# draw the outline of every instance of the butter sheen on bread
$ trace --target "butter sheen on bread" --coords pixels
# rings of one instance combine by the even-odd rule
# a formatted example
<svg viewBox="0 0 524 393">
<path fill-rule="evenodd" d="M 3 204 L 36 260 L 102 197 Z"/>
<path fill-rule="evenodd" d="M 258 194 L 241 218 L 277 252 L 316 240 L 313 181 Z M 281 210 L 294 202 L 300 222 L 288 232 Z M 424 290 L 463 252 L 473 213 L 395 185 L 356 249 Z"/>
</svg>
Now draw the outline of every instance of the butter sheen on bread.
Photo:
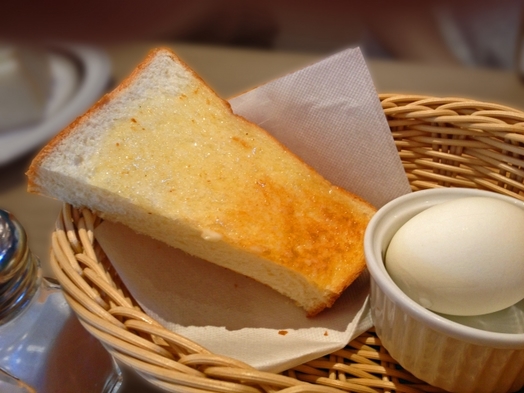
<svg viewBox="0 0 524 393">
<path fill-rule="evenodd" d="M 191 254 L 250 277 L 269 286 L 292 299 L 312 317 L 331 305 L 364 269 L 363 239 L 365 228 L 375 209 L 363 199 L 331 184 L 260 127 L 232 113 L 229 104 L 221 98 L 169 49 L 153 50 L 124 82 L 58 135 L 36 156 L 27 172 L 30 192 L 46 195 L 80 207 L 87 207 L 105 219 L 125 224 L 139 233 L 145 234 Z"/>
</svg>

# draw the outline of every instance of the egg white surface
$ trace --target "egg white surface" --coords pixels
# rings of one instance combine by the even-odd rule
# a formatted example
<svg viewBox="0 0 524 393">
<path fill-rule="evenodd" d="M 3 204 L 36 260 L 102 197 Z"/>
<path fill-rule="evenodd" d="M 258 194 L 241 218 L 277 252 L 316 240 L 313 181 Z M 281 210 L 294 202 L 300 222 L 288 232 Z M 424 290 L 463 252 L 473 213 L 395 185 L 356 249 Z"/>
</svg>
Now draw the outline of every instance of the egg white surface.
<svg viewBox="0 0 524 393">
<path fill-rule="evenodd" d="M 392 238 L 385 255 L 386 268 L 392 279 L 404 293 L 424 307 L 439 313 L 464 316 L 479 315 L 495 312 L 511 306 L 524 298 L 524 209 L 505 201 L 487 197 L 467 197 L 432 206 L 412 218 L 401 227 Z"/>
</svg>

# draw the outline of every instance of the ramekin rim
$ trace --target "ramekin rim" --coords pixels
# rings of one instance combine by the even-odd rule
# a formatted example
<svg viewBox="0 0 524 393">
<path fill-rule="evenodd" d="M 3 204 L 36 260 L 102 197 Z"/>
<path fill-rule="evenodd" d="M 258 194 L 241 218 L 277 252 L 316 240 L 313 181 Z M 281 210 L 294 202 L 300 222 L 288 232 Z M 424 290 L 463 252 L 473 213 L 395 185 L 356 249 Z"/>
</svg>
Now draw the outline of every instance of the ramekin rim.
<svg viewBox="0 0 524 393">
<path fill-rule="evenodd" d="M 375 282 L 377 286 L 397 307 L 419 322 L 436 331 L 459 340 L 479 345 L 501 348 L 524 349 L 524 333 L 504 333 L 487 331 L 464 325 L 441 316 L 423 307 L 410 298 L 398 287 L 387 273 L 383 262 L 376 261 L 373 246 L 372 235 L 382 219 L 400 206 L 412 200 L 422 200 L 439 196 L 478 196 L 482 195 L 496 197 L 514 203 L 519 203 L 524 209 L 524 202 L 520 201 L 515 198 L 490 191 L 456 187 L 458 188 L 439 188 L 422 190 L 403 195 L 387 203 L 378 210 L 372 218 L 367 226 L 364 238 L 364 249 L 367 267 L 371 277 Z"/>
</svg>

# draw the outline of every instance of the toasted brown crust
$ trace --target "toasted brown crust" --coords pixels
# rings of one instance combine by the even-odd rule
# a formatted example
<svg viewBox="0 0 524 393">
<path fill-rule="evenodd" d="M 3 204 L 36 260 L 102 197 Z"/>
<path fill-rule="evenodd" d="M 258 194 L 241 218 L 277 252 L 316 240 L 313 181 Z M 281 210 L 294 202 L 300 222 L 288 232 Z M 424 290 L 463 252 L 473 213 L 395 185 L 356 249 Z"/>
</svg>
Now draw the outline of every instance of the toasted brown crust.
<svg viewBox="0 0 524 393">
<path fill-rule="evenodd" d="M 83 123 L 87 121 L 94 113 L 98 111 L 105 105 L 110 102 L 117 96 L 125 93 L 126 89 L 133 83 L 135 79 L 152 61 L 161 52 L 166 53 L 176 61 L 185 67 L 187 71 L 192 73 L 195 78 L 201 81 L 201 83 L 205 84 L 202 78 L 197 74 L 182 60 L 170 49 L 166 47 L 159 47 L 150 50 L 146 56 L 118 86 L 111 91 L 105 94 L 96 102 L 83 114 L 78 117 L 70 124 L 51 139 L 39 152 L 32 161 L 26 173 L 28 180 L 28 191 L 32 193 L 41 194 L 41 188 L 35 181 L 38 175 L 37 172 L 45 158 L 53 152 L 56 146 L 68 137 L 72 133 Z M 229 103 L 223 101 L 230 107 Z"/>
<path fill-rule="evenodd" d="M 40 170 L 45 160 L 80 127 L 130 87 L 145 69 L 160 53 L 168 55 L 187 70 L 206 92 L 194 92 L 195 96 L 206 94 L 212 99 L 223 117 L 235 122 L 240 129 L 258 135 L 261 146 L 277 146 L 277 157 L 284 160 L 297 169 L 298 178 L 305 178 L 294 183 L 294 189 L 287 189 L 282 177 L 256 170 L 251 182 L 246 186 L 217 182 L 220 190 L 232 188 L 232 197 L 220 212 L 220 216 L 198 218 L 203 227 L 220 235 L 231 253 L 246 256 L 253 255 L 252 260 L 270 261 L 305 277 L 323 296 L 322 302 L 307 309 L 308 316 L 312 316 L 333 304 L 340 295 L 365 269 L 362 241 L 367 223 L 375 211 L 374 207 L 361 198 L 330 184 L 265 130 L 243 118 L 233 114 L 228 102 L 218 98 L 210 87 L 169 49 L 159 48 L 152 51 L 120 85 L 102 98 L 90 109 L 53 138 L 34 159 L 27 173 L 29 191 L 35 193 L 48 193 L 39 184 Z M 240 134 L 231 136 L 232 152 L 241 156 L 253 149 L 252 141 Z M 94 211 L 101 211 L 99 215 L 125 223 L 140 233 L 147 216 L 143 216 L 133 224 L 107 212 L 95 205 L 87 206 Z M 145 233 L 166 242 L 178 248 L 177 240 L 163 234 Z M 104 157 L 119 156 L 114 143 L 110 145 L 112 150 L 103 150 Z M 196 255 L 214 262 L 212 252 L 206 254 Z M 220 225 L 214 225 L 218 221 L 228 223 L 229 232 Z M 84 205 L 84 201 L 70 200 L 71 204 Z M 215 182 L 217 178 L 210 175 L 207 182 Z M 147 227 L 154 231 L 155 225 Z M 240 268 L 241 273 L 249 275 Z"/>
</svg>

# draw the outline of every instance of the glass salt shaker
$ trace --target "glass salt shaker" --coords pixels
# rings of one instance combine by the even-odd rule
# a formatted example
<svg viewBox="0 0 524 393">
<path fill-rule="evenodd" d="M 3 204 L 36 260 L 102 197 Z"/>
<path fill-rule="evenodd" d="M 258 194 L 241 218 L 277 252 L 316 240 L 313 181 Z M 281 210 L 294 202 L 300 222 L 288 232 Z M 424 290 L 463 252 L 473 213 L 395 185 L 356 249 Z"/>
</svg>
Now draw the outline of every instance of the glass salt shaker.
<svg viewBox="0 0 524 393">
<path fill-rule="evenodd" d="M 0 208 L 0 391 L 8 393 L 32 392 L 45 393 L 91 393 L 95 392 L 116 393 L 122 385 L 122 376 L 117 365 L 99 341 L 85 330 L 68 305 L 59 286 L 48 279 L 44 278 L 38 260 L 29 250 L 25 231 L 16 218 Z"/>
</svg>

